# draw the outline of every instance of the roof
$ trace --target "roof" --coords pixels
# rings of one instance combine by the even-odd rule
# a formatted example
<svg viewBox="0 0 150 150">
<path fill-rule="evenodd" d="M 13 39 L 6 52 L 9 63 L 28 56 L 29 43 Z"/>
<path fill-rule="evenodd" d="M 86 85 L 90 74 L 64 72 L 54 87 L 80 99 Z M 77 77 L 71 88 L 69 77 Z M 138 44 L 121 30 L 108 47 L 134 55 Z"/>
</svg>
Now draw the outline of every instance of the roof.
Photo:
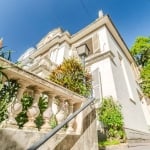
<svg viewBox="0 0 150 150">
<path fill-rule="evenodd" d="M 71 45 L 72 44 L 76 43 L 78 41 L 83 38 L 87 35 L 95 31 L 104 26 L 106 26 L 109 31 L 113 37 L 116 41 L 119 46 L 122 50 L 125 55 L 129 61 L 131 64 L 131 62 L 135 62 L 134 58 L 131 55 L 128 48 L 123 39 L 119 33 L 117 29 L 108 14 L 104 16 L 100 16 L 102 17 L 98 18 L 90 24 L 76 33 L 72 35 L 70 35 L 70 33 L 68 31 L 64 32 L 61 28 L 57 28 L 51 31 L 43 38 L 42 39 L 37 45 L 37 50 L 32 53 L 31 57 L 33 58 L 44 53 L 48 50 L 55 45 L 59 45 L 64 42 L 66 42 Z"/>
</svg>

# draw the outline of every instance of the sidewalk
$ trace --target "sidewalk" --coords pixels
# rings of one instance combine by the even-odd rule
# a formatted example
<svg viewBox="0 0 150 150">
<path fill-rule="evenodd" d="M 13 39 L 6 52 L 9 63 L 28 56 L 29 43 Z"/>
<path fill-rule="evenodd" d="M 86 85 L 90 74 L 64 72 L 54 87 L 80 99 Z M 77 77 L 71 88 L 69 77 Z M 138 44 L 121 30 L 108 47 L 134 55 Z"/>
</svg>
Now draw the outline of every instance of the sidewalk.
<svg viewBox="0 0 150 150">
<path fill-rule="evenodd" d="M 133 143 L 128 145 L 128 147 L 129 145 L 128 150 L 150 150 L 150 143 Z M 125 148 L 125 150 L 126 150 L 126 149 Z"/>
<path fill-rule="evenodd" d="M 150 143 L 133 143 L 127 144 L 129 143 L 125 143 L 123 144 L 111 146 L 109 146 L 103 149 L 104 150 L 150 150 Z"/>
</svg>

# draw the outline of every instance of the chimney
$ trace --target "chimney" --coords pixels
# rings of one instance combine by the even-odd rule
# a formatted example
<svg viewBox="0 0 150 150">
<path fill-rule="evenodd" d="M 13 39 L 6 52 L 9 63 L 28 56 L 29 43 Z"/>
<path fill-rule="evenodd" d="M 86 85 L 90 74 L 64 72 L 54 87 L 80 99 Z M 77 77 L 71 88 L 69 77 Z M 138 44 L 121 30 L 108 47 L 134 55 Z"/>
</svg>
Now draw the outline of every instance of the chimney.
<svg viewBox="0 0 150 150">
<path fill-rule="evenodd" d="M 102 18 L 104 15 L 102 10 L 99 10 L 98 15 L 99 18 Z"/>
<path fill-rule="evenodd" d="M 4 47 L 3 46 L 3 38 L 0 38 L 0 48 Z"/>
</svg>

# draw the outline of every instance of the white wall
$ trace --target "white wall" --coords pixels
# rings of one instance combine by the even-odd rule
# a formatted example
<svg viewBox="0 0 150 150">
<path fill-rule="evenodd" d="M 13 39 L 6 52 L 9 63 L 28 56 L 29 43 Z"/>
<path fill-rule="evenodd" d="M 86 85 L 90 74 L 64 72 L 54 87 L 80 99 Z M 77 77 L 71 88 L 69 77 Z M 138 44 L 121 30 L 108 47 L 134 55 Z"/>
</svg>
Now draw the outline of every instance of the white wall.
<svg viewBox="0 0 150 150">
<path fill-rule="evenodd" d="M 111 67 L 114 80 L 113 80 L 115 85 L 117 97 L 118 100 L 122 106 L 122 110 L 124 118 L 125 123 L 125 127 L 144 131 L 148 131 L 148 127 L 143 113 L 141 104 L 140 99 L 138 95 L 137 89 L 138 89 L 135 79 L 133 71 L 129 62 L 116 42 L 110 34 L 108 30 L 107 33 L 107 35 L 109 43 L 110 50 L 112 51 L 115 56 L 114 60 L 115 64 L 111 62 Z"/>
<path fill-rule="evenodd" d="M 66 43 L 64 43 L 58 47 L 53 49 L 53 47 L 50 51 L 50 57 L 51 61 L 58 65 L 62 63 L 64 59 L 65 58 L 69 57 L 69 53 L 70 49 L 69 45 Z"/>
<path fill-rule="evenodd" d="M 100 29 L 98 32 L 100 44 L 100 50 L 103 52 L 109 51 L 110 49 L 108 38 L 107 35 L 108 37 L 107 33 L 107 30 L 105 26 L 104 26 L 101 28 Z"/>
<path fill-rule="evenodd" d="M 112 96 L 116 99 L 117 98 L 115 84 L 114 84 L 115 82 L 114 81 L 112 72 L 111 67 L 111 62 L 110 58 L 106 58 L 108 59 L 105 59 L 99 62 L 95 63 L 91 65 L 91 72 L 92 72 L 98 68 L 99 69 L 99 73 L 101 84 L 100 82 L 101 86 L 100 84 L 102 90 L 102 94 L 100 94 L 104 97 L 107 97 Z"/>
</svg>

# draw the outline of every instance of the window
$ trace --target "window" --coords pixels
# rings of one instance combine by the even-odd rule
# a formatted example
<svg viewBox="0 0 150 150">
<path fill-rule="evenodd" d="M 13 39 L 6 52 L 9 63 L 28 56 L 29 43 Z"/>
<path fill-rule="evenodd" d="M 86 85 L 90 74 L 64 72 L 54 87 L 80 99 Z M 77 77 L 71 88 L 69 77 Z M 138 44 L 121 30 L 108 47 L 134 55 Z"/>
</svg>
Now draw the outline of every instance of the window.
<svg viewBox="0 0 150 150">
<path fill-rule="evenodd" d="M 57 63 L 56 62 L 58 51 L 58 49 L 55 49 L 51 51 L 50 55 L 50 59 L 53 63 Z"/>
<path fill-rule="evenodd" d="M 63 62 L 64 56 L 64 52 L 65 48 L 62 48 L 58 50 L 57 53 L 56 60 L 56 64 L 61 64 Z"/>
</svg>

